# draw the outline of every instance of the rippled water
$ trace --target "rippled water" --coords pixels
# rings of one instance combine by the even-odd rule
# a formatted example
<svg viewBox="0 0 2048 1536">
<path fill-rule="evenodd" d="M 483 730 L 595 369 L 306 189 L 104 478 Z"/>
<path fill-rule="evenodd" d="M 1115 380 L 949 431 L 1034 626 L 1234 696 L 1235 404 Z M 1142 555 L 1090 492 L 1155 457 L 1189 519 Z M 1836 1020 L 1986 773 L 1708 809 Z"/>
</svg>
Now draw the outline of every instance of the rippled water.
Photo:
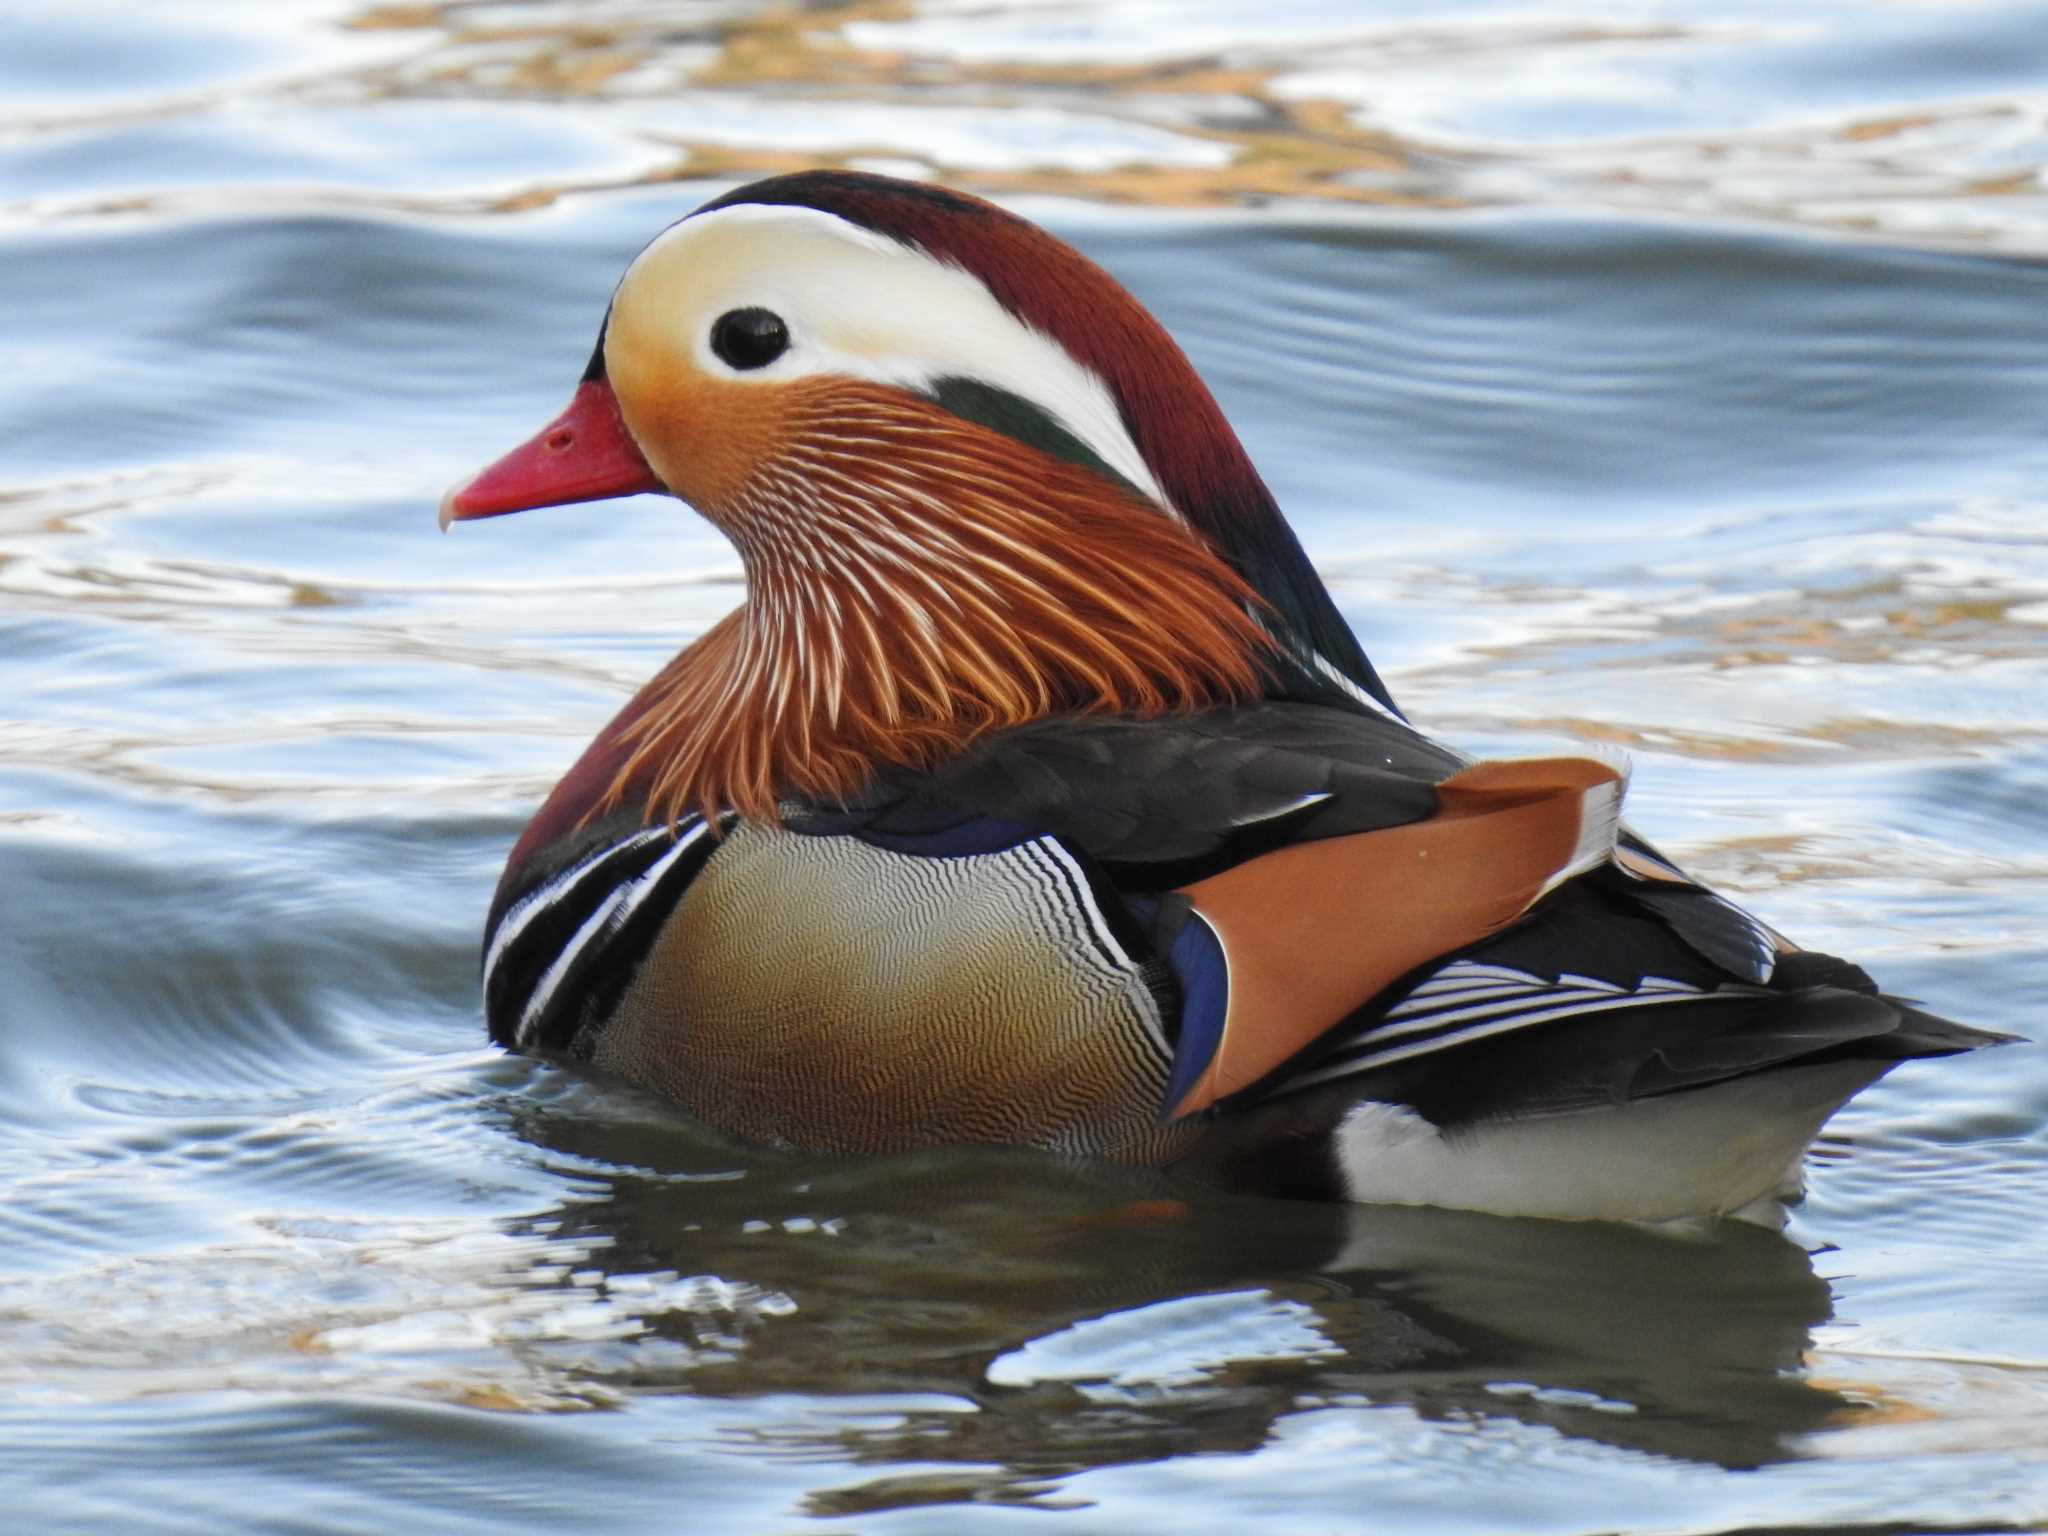
<svg viewBox="0 0 2048 1536">
<path fill-rule="evenodd" d="M 10 13 L 0 54 L 0 659 L 0 1489 L 20 1530 L 372 1530 L 1081 1531 L 2040 1529 L 2048 1508 L 2048 1053 L 2026 1047 L 1900 1070 L 1836 1121 L 1786 1239 L 1744 1228 L 1693 1235 L 1222 1199 L 1024 1157 L 974 1152 L 841 1165 L 735 1151 L 648 1099 L 484 1047 L 475 942 L 499 861 L 535 801 L 624 692 L 737 598 L 737 562 L 701 523 L 659 501 L 563 509 L 435 537 L 439 488 L 542 421 L 568 393 L 615 272 L 646 235 L 732 178 L 819 160 L 924 170 L 1016 201 L 1123 275 L 1197 357 L 1411 712 L 1474 749 L 1618 741 L 1634 754 L 1636 822 L 1805 942 L 1846 951 L 1949 1014 L 2041 1037 L 2048 928 L 2048 9 L 2040 6 L 1115 4 L 315 4 L 71 5 Z"/>
</svg>

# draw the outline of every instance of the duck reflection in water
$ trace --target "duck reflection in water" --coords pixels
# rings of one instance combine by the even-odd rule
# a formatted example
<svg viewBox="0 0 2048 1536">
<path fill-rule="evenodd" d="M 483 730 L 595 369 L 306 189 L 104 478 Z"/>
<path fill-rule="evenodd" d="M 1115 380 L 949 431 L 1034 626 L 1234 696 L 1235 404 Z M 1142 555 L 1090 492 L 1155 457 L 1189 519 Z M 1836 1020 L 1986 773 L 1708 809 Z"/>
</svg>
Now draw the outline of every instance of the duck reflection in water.
<svg viewBox="0 0 2048 1536">
<path fill-rule="evenodd" d="M 961 1463 L 961 1473 L 841 1489 L 819 1513 L 843 1514 L 958 1498 L 1057 1502 L 1057 1479 L 1093 1469 L 1205 1452 L 1250 1453 L 1287 1418 L 1322 1409 L 1414 1414 L 1428 1420 L 1531 1424 L 1625 1449 L 1745 1469 L 1798 1456 L 1798 1439 L 1858 1413 L 1853 1401 L 1800 1376 L 1814 1328 L 1830 1319 L 1830 1291 L 1803 1250 L 1779 1234 L 1739 1222 L 1691 1232 L 1232 1196 L 1159 1175 L 1007 1149 L 949 1149 L 871 1161 L 826 1161 L 735 1150 L 665 1107 L 565 1077 L 562 1094 L 505 1100 L 517 1132 L 600 1186 L 535 1225 L 574 1250 L 575 1283 L 630 1296 L 654 1277 L 703 1277 L 645 1316 L 646 1330 L 599 1364 L 604 1386 L 741 1398 L 784 1393 L 847 1403 L 758 1445 L 763 1454 L 830 1454 L 878 1464 Z"/>
</svg>

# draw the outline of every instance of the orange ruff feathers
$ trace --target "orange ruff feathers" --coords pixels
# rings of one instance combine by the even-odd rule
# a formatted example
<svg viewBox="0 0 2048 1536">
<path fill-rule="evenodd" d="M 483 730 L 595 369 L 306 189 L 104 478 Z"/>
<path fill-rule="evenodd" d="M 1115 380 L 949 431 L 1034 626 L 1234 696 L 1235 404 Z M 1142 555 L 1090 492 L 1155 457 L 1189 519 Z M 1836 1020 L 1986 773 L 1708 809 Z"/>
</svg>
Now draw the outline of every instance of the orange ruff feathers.
<svg viewBox="0 0 2048 1536">
<path fill-rule="evenodd" d="M 652 702 L 623 732 L 631 749 L 599 806 L 616 806 L 634 782 L 649 783 L 649 819 L 673 819 L 689 809 L 773 821 L 782 795 L 841 799 L 859 789 L 877 763 L 927 768 L 983 735 L 1058 713 L 1162 714 L 1201 709 L 1257 695 L 1270 639 L 1253 614 L 1260 603 L 1247 584 L 1186 527 L 1136 496 L 1105 488 L 1103 476 L 883 387 L 820 378 L 791 386 L 784 452 L 707 512 L 732 538 L 746 567 L 750 600 L 675 659 L 650 688 Z"/>
</svg>

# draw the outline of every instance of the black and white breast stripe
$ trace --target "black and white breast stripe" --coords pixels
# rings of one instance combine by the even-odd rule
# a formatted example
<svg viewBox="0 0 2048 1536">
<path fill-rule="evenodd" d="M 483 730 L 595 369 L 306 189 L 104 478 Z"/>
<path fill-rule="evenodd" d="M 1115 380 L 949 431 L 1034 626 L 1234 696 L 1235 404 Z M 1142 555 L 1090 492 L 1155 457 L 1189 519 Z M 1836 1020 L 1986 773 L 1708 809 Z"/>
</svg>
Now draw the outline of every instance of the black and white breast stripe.
<svg viewBox="0 0 2048 1536">
<path fill-rule="evenodd" d="M 487 981 L 507 952 L 532 923 L 543 916 L 559 912 L 564 903 L 574 902 L 579 888 L 595 894 L 610 886 L 632 860 L 632 855 L 667 838 L 666 828 L 647 828 L 621 842 L 601 846 L 533 888 L 509 906 L 487 937 L 483 968 Z"/>
<path fill-rule="evenodd" d="M 567 1046 L 591 1006 L 607 1012 L 658 928 L 659 918 L 711 851 L 709 827 L 693 815 L 674 827 L 647 828 L 596 850 L 540 883 L 508 907 L 490 934 L 483 962 L 486 1011 L 494 1039 L 513 1047 Z"/>
<path fill-rule="evenodd" d="M 1035 840 L 1037 847 L 1060 867 L 1074 906 L 1082 913 L 1096 947 L 1116 972 L 1133 977 L 1142 977 L 1143 969 L 1116 936 L 1090 882 L 1073 853 L 1056 838 L 1046 837 Z M 1136 1011 L 1148 1038 L 1148 1043 L 1157 1053 L 1162 1069 L 1171 1063 L 1174 1044 L 1157 998 L 1149 985 L 1140 985 L 1131 990 Z"/>
<path fill-rule="evenodd" d="M 549 877 L 509 905 L 488 938 L 484 962 L 486 1007 L 494 1039 L 517 1048 L 568 1049 L 585 1023 L 608 1016 L 676 902 L 719 845 L 711 827 L 693 815 L 674 828 L 647 828 L 594 851 Z M 1091 971 L 1129 1000 L 1161 1073 L 1172 1049 L 1164 1019 L 1136 961 L 1104 912 L 1088 876 L 1072 853 L 1053 837 L 1031 838 L 1005 851 L 968 858 L 892 853 L 854 838 L 804 836 L 791 843 L 827 858 L 854 856 L 877 862 L 870 883 L 906 895 L 966 864 L 979 865 L 978 880 L 997 880 L 1028 901 L 1057 951 L 1092 956 Z"/>
<path fill-rule="evenodd" d="M 1019 854 L 1037 864 L 1066 892 L 1064 902 L 1054 893 L 1050 899 L 1050 910 L 1057 913 L 1062 907 L 1080 913 L 1087 937 L 1104 962 L 1113 969 L 1135 973 L 1139 968 L 1115 935 L 1092 890 L 1087 877 L 1071 853 L 1054 838 L 1040 837 L 1019 845 Z M 1166 1042 L 1156 1016 L 1150 1022 L 1163 1048 Z"/>
<path fill-rule="evenodd" d="M 1588 977 L 1566 974 L 1552 980 L 1497 964 L 1459 959 L 1431 975 L 1368 1026 L 1338 1040 L 1314 1068 L 1288 1080 L 1290 1090 L 1361 1073 L 1432 1052 L 1455 1048 L 1493 1035 L 1561 1019 L 1615 1010 L 1694 1000 L 1710 995 L 1696 986 L 1659 977 L 1644 977 L 1634 989 Z"/>
</svg>

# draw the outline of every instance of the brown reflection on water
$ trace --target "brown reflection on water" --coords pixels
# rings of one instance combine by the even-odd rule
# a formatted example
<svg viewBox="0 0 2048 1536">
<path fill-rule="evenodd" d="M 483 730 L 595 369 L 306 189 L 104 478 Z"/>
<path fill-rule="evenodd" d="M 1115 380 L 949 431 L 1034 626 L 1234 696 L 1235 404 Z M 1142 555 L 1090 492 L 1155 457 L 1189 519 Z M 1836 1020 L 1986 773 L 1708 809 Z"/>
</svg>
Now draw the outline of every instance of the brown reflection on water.
<svg viewBox="0 0 2048 1536">
<path fill-rule="evenodd" d="M 642 4 L 370 4 L 340 25 L 355 38 L 395 39 L 400 51 L 337 67 L 11 125 L 13 133 L 66 135 L 259 104 L 290 112 L 394 101 L 522 104 L 581 108 L 574 129 L 613 136 L 616 167 L 547 176 L 507 165 L 515 184 L 445 192 L 337 187 L 261 188 L 252 199 L 429 213 L 519 212 L 574 194 L 680 180 L 743 179 L 817 165 L 853 165 L 935 176 L 995 197 L 1042 193 L 1137 204 L 1203 207 L 1302 199 L 1393 207 L 1449 209 L 1543 204 L 1783 221 L 1892 239 L 2039 246 L 2048 208 L 2037 173 L 2012 159 L 2048 126 L 2040 103 L 1969 97 L 1900 109 L 1889 81 L 1873 80 L 1869 102 L 1774 119 L 1735 89 L 1708 126 L 1619 131 L 1479 130 L 1505 77 L 1537 115 L 1598 99 L 1609 81 L 1640 65 L 1650 80 L 1691 58 L 1717 69 L 1748 47 L 1767 77 L 1782 38 L 1706 20 L 1632 27 L 1504 17 L 1330 25 L 1328 36 L 1277 37 L 1254 4 L 1197 44 L 1162 36 L 1135 60 L 1111 44 L 1056 60 L 953 53 L 917 30 L 918 8 L 890 0 L 796 6 L 749 3 L 690 10 Z M 46 216 L 182 213 L 248 206 L 249 188 L 165 186 L 39 209 Z M 991 137 L 961 147 L 919 124 L 920 113 L 975 112 Z M 762 128 L 693 129 L 692 118 L 738 106 L 766 111 Z M 1130 140 L 1083 154 L 1044 127 L 1043 113 L 1071 115 L 1078 139 Z M 887 122 L 834 126 L 831 113 L 849 107 L 883 111 Z M 996 29 L 1030 13 L 997 3 L 983 14 Z M 1418 99 L 1414 78 L 1435 83 Z"/>
<path fill-rule="evenodd" d="M 379 88 L 564 99 L 673 100 L 679 161 L 670 174 L 738 179 L 807 165 L 854 163 L 877 154 L 942 170 L 991 194 L 1050 192 L 1129 202 L 1194 206 L 1292 197 L 1403 206 L 1461 207 L 1543 200 L 1800 221 L 1845 230 L 1924 234 L 1930 215 L 1898 205 L 1947 205 L 1945 236 L 1992 240 L 2039 213 L 2040 184 L 2031 169 L 1999 166 L 1995 147 L 2039 128 L 2037 108 L 1979 98 L 1905 111 L 1883 103 L 1732 130 L 1595 135 L 1549 143 L 1494 142 L 1419 131 L 1396 116 L 1376 125 L 1374 82 L 1417 70 L 1444 77 L 1452 103 L 1486 98 L 1488 81 L 1530 59 L 1551 60 L 1566 98 L 1580 75 L 1597 82 L 1617 46 L 1647 63 L 1664 53 L 1768 44 L 1767 30 L 1746 38 L 1715 22 L 1621 28 L 1573 20 L 1333 25 L 1329 38 L 1273 42 L 1250 6 L 1228 45 L 1182 46 L 1162 36 L 1146 58 L 1047 62 L 1025 57 L 976 58 L 859 44 L 918 11 L 911 4 L 858 3 L 733 8 L 694 25 L 657 10 L 446 5 L 370 7 L 354 26 L 441 32 L 421 57 L 383 75 Z M 911 106 L 1053 107 L 1171 130 L 1228 149 L 1227 163 L 1206 168 L 1139 162 L 1109 169 L 1007 169 L 955 164 L 899 146 L 827 145 L 794 153 L 693 139 L 686 124 L 693 93 L 771 93 L 801 112 L 806 102 L 867 99 Z M 1331 64 L 1354 78 L 1324 90 L 1319 72 Z M 992 26 L 1010 18 L 1000 4 L 987 12 Z"/>
<path fill-rule="evenodd" d="M 1210 56 L 1099 64 L 988 63 L 861 48 L 843 30 L 860 22 L 908 20 L 914 8 L 891 2 L 778 8 L 691 25 L 659 12 L 603 19 L 588 12 L 554 22 L 499 5 L 481 13 L 466 5 L 371 7 L 350 24 L 358 28 L 441 32 L 420 57 L 366 74 L 360 82 L 371 94 L 674 103 L 657 136 L 677 149 L 676 163 L 632 178 L 642 184 L 674 179 L 742 179 L 823 165 L 857 165 L 881 157 L 899 171 L 920 166 L 991 195 L 1054 193 L 1154 205 L 1229 205 L 1278 197 L 1452 207 L 1465 199 L 1433 183 L 1416 152 L 1390 135 L 1357 125 L 1342 102 L 1279 99 L 1268 87 L 1291 58 L 1234 66 Z M 848 143 L 793 150 L 741 145 L 691 135 L 690 101 L 721 94 L 786 100 L 793 114 L 817 103 L 882 102 L 909 107 L 1068 110 L 1106 121 L 1167 128 L 1188 140 L 1222 146 L 1228 163 L 1212 167 L 1175 166 L 1141 158 L 1107 169 L 953 167 L 896 143 Z M 506 201 L 505 207 L 527 207 L 590 184 L 537 186 Z"/>
</svg>

